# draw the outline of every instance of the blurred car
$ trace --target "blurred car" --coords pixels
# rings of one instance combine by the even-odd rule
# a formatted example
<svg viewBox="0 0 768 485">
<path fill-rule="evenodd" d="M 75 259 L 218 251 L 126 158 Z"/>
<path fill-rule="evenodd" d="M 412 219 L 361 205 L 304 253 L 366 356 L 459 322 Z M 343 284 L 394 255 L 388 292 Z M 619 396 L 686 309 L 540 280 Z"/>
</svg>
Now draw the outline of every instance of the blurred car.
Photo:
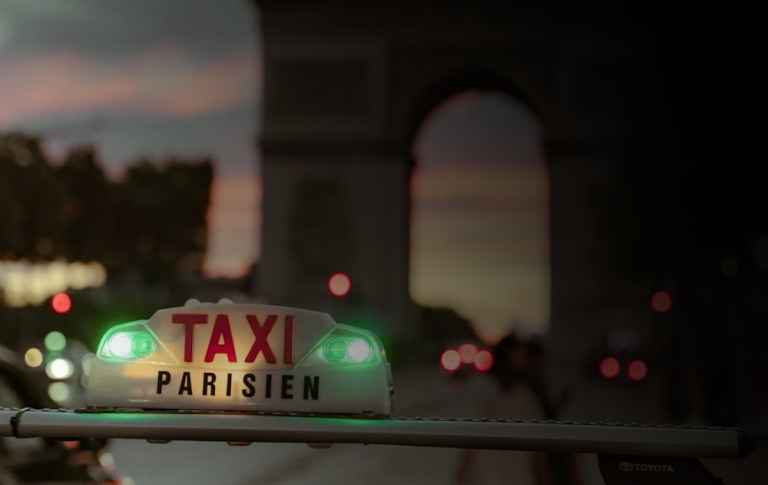
<svg viewBox="0 0 768 485">
<path fill-rule="evenodd" d="M 71 441 L 63 441 L 34 438 L 19 439 L 10 437 L 0 438 L 0 483 L 29 484 L 58 484 L 121 485 L 121 478 L 111 469 L 112 456 L 105 452 L 107 440 Z M 21 408 L 28 407 L 41 409 L 58 407 L 50 398 L 38 376 L 34 375 L 21 366 L 15 353 L 0 345 L 0 408 Z"/>
<path fill-rule="evenodd" d="M 589 378 L 602 380 L 607 383 L 632 384 L 637 385 L 645 382 L 651 374 L 651 368 L 654 361 L 654 353 L 647 343 L 642 340 L 637 332 L 624 329 L 618 329 L 613 332 L 595 348 L 587 362 L 586 374 Z"/>
<path fill-rule="evenodd" d="M 489 371 L 493 363 L 493 358 L 491 350 L 482 342 L 475 340 L 464 340 L 466 341 L 453 342 L 446 347 L 441 354 L 439 362 L 442 372 L 447 376 L 457 378 L 461 378 L 478 372 L 483 373 Z"/>
</svg>

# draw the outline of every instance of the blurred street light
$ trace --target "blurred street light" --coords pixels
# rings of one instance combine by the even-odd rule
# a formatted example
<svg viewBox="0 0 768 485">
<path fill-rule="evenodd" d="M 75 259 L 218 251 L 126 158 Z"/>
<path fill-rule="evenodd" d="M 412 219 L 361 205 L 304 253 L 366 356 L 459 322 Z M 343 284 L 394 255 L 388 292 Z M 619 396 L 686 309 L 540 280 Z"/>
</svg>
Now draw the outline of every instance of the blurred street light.
<svg viewBox="0 0 768 485">
<path fill-rule="evenodd" d="M 491 352 L 487 350 L 482 350 L 475 355 L 474 361 L 474 365 L 477 370 L 483 372 L 489 371 L 493 365 L 493 356 Z"/>
<path fill-rule="evenodd" d="M 33 368 L 38 367 L 42 364 L 44 359 L 42 353 L 39 349 L 35 348 L 31 348 L 27 350 L 24 357 L 25 361 L 28 366 Z"/>
<path fill-rule="evenodd" d="M 61 403 L 68 400 L 70 396 L 70 388 L 66 383 L 62 382 L 54 382 L 49 385 L 48 390 L 49 395 L 51 399 L 58 403 Z"/>
<path fill-rule="evenodd" d="M 72 305 L 70 296 L 65 293 L 57 293 L 52 299 L 51 303 L 53 308 L 55 312 L 61 314 L 66 313 L 70 310 Z"/>
<path fill-rule="evenodd" d="M 603 360 L 600 365 L 600 372 L 603 377 L 610 379 L 617 377 L 620 372 L 620 365 L 617 359 L 612 357 L 608 357 Z"/>
<path fill-rule="evenodd" d="M 341 273 L 336 273 L 331 276 L 329 280 L 328 285 L 329 289 L 333 295 L 337 297 L 341 297 L 345 296 L 350 293 L 351 287 L 351 281 L 348 275 Z"/>
<path fill-rule="evenodd" d="M 477 346 L 471 343 L 466 343 L 459 346 L 458 351 L 462 363 L 467 364 L 473 363 L 478 352 Z"/>
<path fill-rule="evenodd" d="M 654 311 L 658 313 L 664 313 L 668 312 L 671 308 L 672 304 L 672 299 L 670 294 L 665 291 L 661 290 L 653 294 L 651 301 L 651 305 Z"/>
<path fill-rule="evenodd" d="M 646 364 L 641 360 L 635 360 L 629 364 L 627 372 L 631 380 L 637 381 L 641 381 L 645 379 L 648 373 L 648 369 Z"/>
<path fill-rule="evenodd" d="M 74 371 L 74 365 L 69 361 L 62 358 L 58 358 L 51 361 L 46 368 L 46 373 L 49 378 L 59 380 L 67 379 L 73 375 Z"/>
<path fill-rule="evenodd" d="M 54 331 L 47 334 L 44 341 L 46 348 L 50 351 L 54 352 L 58 352 L 63 351 L 66 346 L 66 337 L 62 333 L 57 331 Z"/>
<path fill-rule="evenodd" d="M 458 352 L 454 349 L 450 349 L 443 352 L 440 360 L 441 366 L 447 371 L 453 372 L 459 368 L 461 364 L 461 358 Z"/>
</svg>

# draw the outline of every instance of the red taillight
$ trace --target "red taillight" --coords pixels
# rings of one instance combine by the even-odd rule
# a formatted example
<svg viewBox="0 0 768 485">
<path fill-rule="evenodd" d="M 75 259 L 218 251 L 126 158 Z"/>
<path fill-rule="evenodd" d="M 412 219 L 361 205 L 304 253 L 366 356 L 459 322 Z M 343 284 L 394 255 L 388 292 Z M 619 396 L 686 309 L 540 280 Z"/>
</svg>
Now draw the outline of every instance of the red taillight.
<svg viewBox="0 0 768 485">
<path fill-rule="evenodd" d="M 456 350 L 451 349 L 443 352 L 440 361 L 442 367 L 446 370 L 450 372 L 456 371 L 460 367 L 461 363 L 461 358 L 459 354 Z"/>
<path fill-rule="evenodd" d="M 53 308 L 55 312 L 61 314 L 66 313 L 70 310 L 72 305 L 70 296 L 65 293 L 57 293 L 53 298 L 51 303 Z"/>
<path fill-rule="evenodd" d="M 334 273 L 330 278 L 328 284 L 329 289 L 332 295 L 337 297 L 341 297 L 345 296 L 350 293 L 351 287 L 351 281 L 348 275 L 341 273 Z"/>
<path fill-rule="evenodd" d="M 651 300 L 651 304 L 654 311 L 661 314 L 668 312 L 671 308 L 672 304 L 672 299 L 670 294 L 666 291 L 661 290 L 654 293 Z"/>
<path fill-rule="evenodd" d="M 617 377 L 620 372 L 620 365 L 617 359 L 609 357 L 602 360 L 600 364 L 600 372 L 603 377 L 610 379 Z"/>
<path fill-rule="evenodd" d="M 478 352 L 477 346 L 471 343 L 467 343 L 462 345 L 458 348 L 458 352 L 462 363 L 467 364 L 473 363 L 475 359 Z"/>
<path fill-rule="evenodd" d="M 493 358 L 492 353 L 486 350 L 482 350 L 475 355 L 474 361 L 474 365 L 477 370 L 481 372 L 485 372 L 491 369 L 493 364 Z"/>
<path fill-rule="evenodd" d="M 62 447 L 69 450 L 73 450 L 77 449 L 80 445 L 80 441 L 61 441 L 60 443 Z"/>
<path fill-rule="evenodd" d="M 641 360 L 635 360 L 629 364 L 627 372 L 629 377 L 633 380 L 638 382 L 643 380 L 647 377 L 648 373 L 648 368 L 645 362 Z"/>
</svg>

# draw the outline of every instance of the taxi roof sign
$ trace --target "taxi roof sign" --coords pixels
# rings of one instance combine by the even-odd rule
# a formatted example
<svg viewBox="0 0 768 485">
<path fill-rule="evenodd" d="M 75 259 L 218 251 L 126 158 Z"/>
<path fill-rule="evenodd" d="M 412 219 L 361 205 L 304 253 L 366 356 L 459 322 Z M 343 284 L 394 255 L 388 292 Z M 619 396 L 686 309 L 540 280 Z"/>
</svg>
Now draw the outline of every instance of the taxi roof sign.
<svg viewBox="0 0 768 485">
<path fill-rule="evenodd" d="M 742 429 L 570 422 L 391 417 L 393 384 L 390 368 L 380 341 L 372 332 L 337 323 L 326 314 L 290 308 L 261 305 L 205 304 L 194 301 L 187 306 L 157 311 L 150 319 L 121 324 L 107 331 L 91 364 L 85 410 L 0 409 L 0 437 L 66 439 L 117 438 L 144 439 L 155 444 L 174 440 L 225 441 L 234 445 L 263 442 L 347 443 L 587 453 L 596 453 L 606 485 L 616 485 L 638 481 L 676 485 L 721 485 L 696 458 L 744 458 L 756 449 L 755 439 Z"/>
<path fill-rule="evenodd" d="M 91 368 L 85 401 L 89 407 L 104 408 L 295 412 L 331 414 L 388 416 L 391 411 L 391 372 L 381 341 L 369 331 L 337 323 L 327 314 L 302 309 L 257 304 L 205 303 L 191 301 L 185 306 L 158 310 L 151 318 L 114 326 L 104 335 Z"/>
</svg>

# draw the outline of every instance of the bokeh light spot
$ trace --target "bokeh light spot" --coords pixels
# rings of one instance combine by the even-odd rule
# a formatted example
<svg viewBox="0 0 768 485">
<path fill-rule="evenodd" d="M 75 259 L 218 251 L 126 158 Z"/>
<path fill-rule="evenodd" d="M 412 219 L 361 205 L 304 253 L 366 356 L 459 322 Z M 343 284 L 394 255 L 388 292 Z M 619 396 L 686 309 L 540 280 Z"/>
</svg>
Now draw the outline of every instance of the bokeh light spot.
<svg viewBox="0 0 768 485">
<path fill-rule="evenodd" d="M 61 358 L 57 358 L 50 362 L 46 368 L 46 374 L 52 379 L 57 379 L 61 380 L 66 379 L 72 376 L 74 369 L 72 363 L 65 359 Z"/>
<path fill-rule="evenodd" d="M 641 360 L 635 360 L 630 363 L 628 367 L 628 375 L 632 380 L 637 381 L 642 381 L 647 377 L 648 373 L 648 368 L 645 362 Z"/>
<path fill-rule="evenodd" d="M 55 402 L 60 403 L 64 402 L 68 400 L 70 396 L 70 388 L 66 383 L 62 382 L 54 382 L 49 385 L 48 390 L 49 395 Z"/>
<path fill-rule="evenodd" d="M 25 362 L 28 366 L 33 368 L 38 367 L 43 363 L 44 358 L 43 354 L 39 349 L 35 348 L 31 348 L 26 351 L 24 358 Z"/>
<path fill-rule="evenodd" d="M 341 273 L 336 273 L 330 277 L 328 285 L 329 289 L 334 296 L 341 297 L 346 295 L 350 292 L 351 288 L 351 281 L 349 277 L 345 274 Z"/>
<path fill-rule="evenodd" d="M 58 293 L 53 297 L 52 302 L 52 306 L 55 312 L 62 314 L 68 312 L 71 308 L 71 300 L 70 296 L 65 293 Z"/>
<path fill-rule="evenodd" d="M 63 350 L 66 346 L 66 337 L 62 333 L 57 331 L 54 331 L 47 334 L 44 340 L 44 343 L 47 349 L 53 352 L 59 352 Z"/>
<path fill-rule="evenodd" d="M 477 346 L 471 343 L 464 343 L 457 349 L 461 359 L 461 362 L 465 364 L 469 364 L 473 363 L 478 352 Z"/>
<path fill-rule="evenodd" d="M 668 312 L 671 308 L 672 304 L 672 300 L 671 295 L 667 292 L 662 290 L 658 291 L 652 296 L 651 303 L 653 310 L 658 313 L 664 313 Z"/>
<path fill-rule="evenodd" d="M 491 353 L 487 350 L 482 350 L 477 353 L 474 360 L 474 364 L 477 370 L 483 372 L 490 370 L 493 364 L 493 357 Z"/>
<path fill-rule="evenodd" d="M 603 359 L 600 365 L 600 372 L 603 377 L 610 379 L 617 377 L 620 371 L 620 365 L 617 359 L 611 357 Z"/>
<path fill-rule="evenodd" d="M 451 372 L 456 370 L 460 367 L 461 363 L 461 358 L 458 351 L 451 349 L 443 352 L 440 362 L 442 367 L 446 370 Z"/>
</svg>

